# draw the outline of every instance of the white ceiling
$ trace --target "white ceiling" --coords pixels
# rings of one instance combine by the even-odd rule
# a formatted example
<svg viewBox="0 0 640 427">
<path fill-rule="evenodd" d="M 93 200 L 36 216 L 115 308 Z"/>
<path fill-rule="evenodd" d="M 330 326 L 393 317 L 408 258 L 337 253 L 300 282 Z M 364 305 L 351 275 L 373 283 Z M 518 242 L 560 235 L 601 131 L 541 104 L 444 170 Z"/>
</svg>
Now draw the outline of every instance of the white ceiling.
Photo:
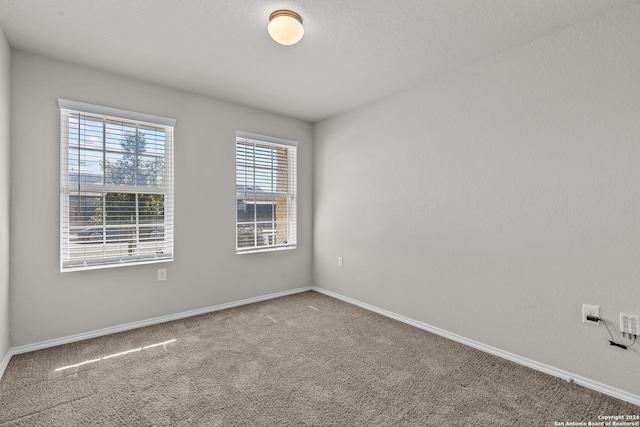
<svg viewBox="0 0 640 427">
<path fill-rule="evenodd" d="M 313 122 L 379 99 L 588 19 L 640 1 L 635 0 L 262 0 L 0 0 L 0 24 L 11 46 L 16 49 L 101 69 Z M 296 46 L 280 46 L 270 39 L 266 30 L 269 13 L 280 8 L 294 9 L 304 18 L 305 36 Z"/>
</svg>

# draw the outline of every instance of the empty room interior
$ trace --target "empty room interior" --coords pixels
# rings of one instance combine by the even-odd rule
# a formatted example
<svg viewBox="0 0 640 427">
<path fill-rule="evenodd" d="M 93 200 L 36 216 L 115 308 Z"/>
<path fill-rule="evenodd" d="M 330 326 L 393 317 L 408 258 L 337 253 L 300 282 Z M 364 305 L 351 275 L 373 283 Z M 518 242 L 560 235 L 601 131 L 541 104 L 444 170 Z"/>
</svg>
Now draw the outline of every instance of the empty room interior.
<svg viewBox="0 0 640 427">
<path fill-rule="evenodd" d="M 0 425 L 65 425 L 63 411 L 91 400 L 101 389 L 98 372 L 108 381 L 107 367 L 160 363 L 145 380 L 188 365 L 195 376 L 167 382 L 180 408 L 158 391 L 162 411 L 137 403 L 126 411 L 94 419 L 94 425 L 445 425 L 450 421 L 470 426 L 475 417 L 496 416 L 484 425 L 564 425 L 573 422 L 639 422 L 640 379 L 640 199 L 640 0 L 484 1 L 471 0 L 173 1 L 0 0 L 0 400 Z M 506 382 L 500 369 L 531 375 L 554 401 L 582 402 L 591 410 L 564 420 L 561 408 L 545 419 L 526 419 L 527 386 L 504 395 L 514 398 L 498 410 L 501 385 L 486 393 L 473 388 Z M 438 377 L 458 408 L 445 413 L 447 398 L 424 409 L 426 388 Z M 275 388 L 295 396 L 266 398 L 255 385 L 276 372 L 289 385 Z M 216 398 L 205 378 L 226 370 L 225 403 L 197 412 Z M 467 383 L 453 374 L 468 363 L 491 365 L 495 370 Z M 40 403 L 48 391 L 64 386 L 76 397 Z M 288 348 L 309 365 L 291 366 L 293 356 L 260 370 Z M 397 368 L 373 382 L 372 366 Z M 316 372 L 340 372 L 348 372 L 331 382 Z M 205 349 L 199 362 L 191 346 Z"/>
</svg>

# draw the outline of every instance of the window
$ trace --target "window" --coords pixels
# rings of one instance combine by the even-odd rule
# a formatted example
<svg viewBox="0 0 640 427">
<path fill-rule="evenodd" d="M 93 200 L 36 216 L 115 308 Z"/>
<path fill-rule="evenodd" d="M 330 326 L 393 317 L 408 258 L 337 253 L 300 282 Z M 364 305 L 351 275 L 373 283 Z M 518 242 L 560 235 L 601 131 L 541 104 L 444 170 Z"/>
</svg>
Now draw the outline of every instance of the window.
<svg viewBox="0 0 640 427">
<path fill-rule="evenodd" d="M 236 253 L 243 253 L 277 249 L 296 248 L 296 159 L 297 142 L 250 134 L 237 131 L 236 140 Z"/>
<path fill-rule="evenodd" d="M 61 123 L 61 247 L 60 258 L 61 272 L 173 260 L 173 138 L 174 120 L 139 113 L 60 99 Z"/>
</svg>

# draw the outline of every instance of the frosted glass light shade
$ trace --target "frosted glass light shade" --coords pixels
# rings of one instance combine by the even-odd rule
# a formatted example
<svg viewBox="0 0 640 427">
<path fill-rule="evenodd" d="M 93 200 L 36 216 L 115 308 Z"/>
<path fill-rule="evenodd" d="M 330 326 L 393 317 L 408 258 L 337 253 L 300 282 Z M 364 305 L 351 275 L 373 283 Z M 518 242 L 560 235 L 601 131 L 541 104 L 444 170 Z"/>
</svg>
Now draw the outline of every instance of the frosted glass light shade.
<svg viewBox="0 0 640 427">
<path fill-rule="evenodd" d="M 295 12 L 288 10 L 276 10 L 270 16 L 270 21 L 268 27 L 268 31 L 271 37 L 278 43 L 284 45 L 292 45 L 298 42 L 303 36 L 304 32 L 304 28 L 302 24 L 302 18 Z"/>
</svg>

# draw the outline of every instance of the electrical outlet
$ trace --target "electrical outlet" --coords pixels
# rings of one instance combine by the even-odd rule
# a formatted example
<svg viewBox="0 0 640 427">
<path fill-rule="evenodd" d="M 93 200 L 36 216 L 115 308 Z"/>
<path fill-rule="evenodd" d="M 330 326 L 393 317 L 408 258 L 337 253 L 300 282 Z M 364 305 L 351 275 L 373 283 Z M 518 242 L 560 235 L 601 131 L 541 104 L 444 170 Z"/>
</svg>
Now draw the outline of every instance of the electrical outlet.
<svg viewBox="0 0 640 427">
<path fill-rule="evenodd" d="M 166 281 L 166 269 L 158 269 L 157 272 L 157 281 Z"/>
<path fill-rule="evenodd" d="M 626 334 L 631 335 L 640 335 L 640 316 L 638 315 L 629 314 L 621 312 L 620 315 L 620 331 Z"/>
<path fill-rule="evenodd" d="M 595 321 L 589 320 L 588 321 L 587 316 L 592 316 L 600 318 L 599 317 L 599 306 L 595 305 L 583 304 L 582 307 L 582 322 L 598 325 L 600 321 Z"/>
<path fill-rule="evenodd" d="M 342 257 L 338 257 L 338 267 L 343 267 L 343 259 Z"/>
</svg>

